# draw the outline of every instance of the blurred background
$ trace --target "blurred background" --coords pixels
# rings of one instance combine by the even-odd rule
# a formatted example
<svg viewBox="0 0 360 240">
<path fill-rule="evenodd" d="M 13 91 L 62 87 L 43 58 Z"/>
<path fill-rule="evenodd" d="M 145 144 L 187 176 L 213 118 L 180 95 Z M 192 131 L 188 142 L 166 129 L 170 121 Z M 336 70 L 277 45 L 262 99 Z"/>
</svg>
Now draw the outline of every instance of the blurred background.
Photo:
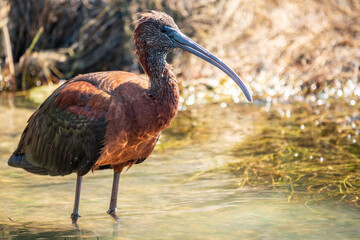
<svg viewBox="0 0 360 240">
<path fill-rule="evenodd" d="M 360 51 L 360 2 L 356 0 L 308 0 L 304 1 L 248 0 L 201 0 L 197 1 L 125 0 L 30 0 L 25 2 L 20 0 L 2 1 L 1 9 L 1 27 L 3 31 L 0 51 L 1 65 L 0 91 L 25 90 L 35 86 L 70 78 L 82 73 L 107 70 L 141 71 L 133 50 L 132 37 L 133 23 L 138 17 L 138 13 L 150 9 L 164 11 L 171 15 L 182 31 L 221 58 L 245 78 L 256 96 L 263 97 L 268 95 L 288 98 L 295 95 L 303 96 L 315 93 L 321 93 L 331 96 L 360 95 L 359 90 L 355 91 L 359 79 Z M 179 56 L 181 51 L 175 51 L 168 59 L 174 66 L 178 77 L 183 81 L 212 77 L 222 73 L 189 53 Z"/>
<path fill-rule="evenodd" d="M 0 141 L 0 239 L 268 239 L 359 239 L 360 217 L 360 0 L 197 0 L 0 0 Z M 182 31 L 233 68 L 242 77 L 254 94 L 254 103 L 249 104 L 237 86 L 215 67 L 192 55 L 176 50 L 167 57 L 180 81 L 181 94 L 178 115 L 161 136 L 154 152 L 145 162 L 132 168 L 121 177 L 119 199 L 120 223 L 113 223 L 106 213 L 112 179 L 112 171 L 99 171 L 87 174 L 84 179 L 80 208 L 80 231 L 74 229 L 70 222 L 76 176 L 54 177 L 33 175 L 22 170 L 8 167 L 7 160 L 16 147 L 27 120 L 43 101 L 61 82 L 80 74 L 98 71 L 121 70 L 144 74 L 133 51 L 132 32 L 139 13 L 149 9 L 164 11 L 172 16 Z"/>
</svg>

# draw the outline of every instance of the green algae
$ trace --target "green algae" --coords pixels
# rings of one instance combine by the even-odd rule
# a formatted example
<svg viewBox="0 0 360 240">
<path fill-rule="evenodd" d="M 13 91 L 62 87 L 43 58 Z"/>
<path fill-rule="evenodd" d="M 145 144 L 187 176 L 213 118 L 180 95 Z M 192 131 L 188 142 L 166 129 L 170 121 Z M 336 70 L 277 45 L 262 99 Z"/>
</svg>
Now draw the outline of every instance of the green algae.
<svg viewBox="0 0 360 240">
<path fill-rule="evenodd" d="M 309 202 L 316 204 L 321 200 L 330 199 L 346 202 L 352 206 L 360 208 L 360 162 L 359 107 L 350 105 L 343 100 L 329 101 L 321 105 L 313 103 L 277 104 L 262 109 L 263 118 L 255 123 L 255 134 L 248 135 L 245 140 L 232 147 L 231 154 L 239 160 L 219 167 L 195 174 L 191 180 L 215 175 L 221 173 L 231 174 L 235 177 L 239 188 L 249 187 L 254 188 L 271 188 L 288 193 L 288 201 L 297 201 L 304 202 L 309 209 Z"/>
</svg>

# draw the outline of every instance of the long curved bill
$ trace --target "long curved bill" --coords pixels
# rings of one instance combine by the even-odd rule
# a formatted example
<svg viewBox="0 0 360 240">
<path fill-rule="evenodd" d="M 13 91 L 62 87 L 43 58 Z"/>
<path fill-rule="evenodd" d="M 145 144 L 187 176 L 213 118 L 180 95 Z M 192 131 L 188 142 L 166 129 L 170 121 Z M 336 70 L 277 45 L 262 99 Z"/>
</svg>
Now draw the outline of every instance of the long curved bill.
<svg viewBox="0 0 360 240">
<path fill-rule="evenodd" d="M 182 33 L 178 30 L 168 27 L 168 36 L 173 40 L 174 46 L 180 48 L 189 52 L 197 56 L 219 68 L 234 80 L 242 90 L 246 97 L 248 101 L 253 102 L 252 97 L 250 92 L 244 83 L 241 79 L 232 69 L 211 53 Z"/>
</svg>

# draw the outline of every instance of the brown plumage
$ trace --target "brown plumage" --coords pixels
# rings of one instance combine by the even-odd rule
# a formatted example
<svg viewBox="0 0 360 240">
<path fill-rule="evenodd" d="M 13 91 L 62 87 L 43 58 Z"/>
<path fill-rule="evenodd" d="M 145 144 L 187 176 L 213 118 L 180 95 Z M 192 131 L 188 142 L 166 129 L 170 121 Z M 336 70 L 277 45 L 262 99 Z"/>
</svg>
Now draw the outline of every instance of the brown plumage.
<svg viewBox="0 0 360 240">
<path fill-rule="evenodd" d="M 116 200 L 118 187 L 119 175 L 125 167 L 130 168 L 133 164 L 142 162 L 151 154 L 162 130 L 169 126 L 177 111 L 179 97 L 179 93 L 176 79 L 171 67 L 165 60 L 167 54 L 174 48 L 178 47 L 188 51 L 208 61 L 221 69 L 237 82 L 251 102 L 251 96 L 239 77 L 228 67 L 218 59 L 180 32 L 173 19 L 164 13 L 152 11 L 141 15 L 134 33 L 134 41 L 139 62 L 150 79 L 148 80 L 130 73 L 118 71 L 93 73 L 78 76 L 64 84 L 52 93 L 29 119 L 18 146 L 9 160 L 9 165 L 22 168 L 35 174 L 52 175 L 65 175 L 77 171 L 78 177 L 74 209 L 72 217 L 75 224 L 79 216 L 78 211 L 81 181 L 82 176 L 90 171 L 105 168 L 114 168 L 114 180 L 109 212 L 116 219 Z"/>
</svg>

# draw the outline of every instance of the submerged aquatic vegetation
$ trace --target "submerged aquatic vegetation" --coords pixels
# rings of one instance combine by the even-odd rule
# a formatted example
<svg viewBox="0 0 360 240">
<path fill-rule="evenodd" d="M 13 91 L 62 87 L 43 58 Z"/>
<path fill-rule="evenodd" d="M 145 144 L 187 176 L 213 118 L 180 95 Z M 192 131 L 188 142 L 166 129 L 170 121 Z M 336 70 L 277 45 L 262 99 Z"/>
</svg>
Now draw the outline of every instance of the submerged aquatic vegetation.
<svg viewBox="0 0 360 240">
<path fill-rule="evenodd" d="M 196 174 L 195 178 L 208 177 L 222 172 L 233 175 L 237 181 L 239 187 L 267 187 L 282 191 L 288 191 L 288 201 L 302 201 L 310 209 L 309 202 L 317 204 L 320 200 L 331 199 L 345 201 L 351 205 L 360 208 L 360 126 L 359 108 L 348 103 L 337 100 L 336 102 L 329 102 L 321 104 L 310 104 L 300 103 L 289 105 L 277 105 L 263 108 L 266 121 L 255 123 L 256 132 L 234 147 L 231 154 L 240 160 L 239 161 Z"/>
</svg>

